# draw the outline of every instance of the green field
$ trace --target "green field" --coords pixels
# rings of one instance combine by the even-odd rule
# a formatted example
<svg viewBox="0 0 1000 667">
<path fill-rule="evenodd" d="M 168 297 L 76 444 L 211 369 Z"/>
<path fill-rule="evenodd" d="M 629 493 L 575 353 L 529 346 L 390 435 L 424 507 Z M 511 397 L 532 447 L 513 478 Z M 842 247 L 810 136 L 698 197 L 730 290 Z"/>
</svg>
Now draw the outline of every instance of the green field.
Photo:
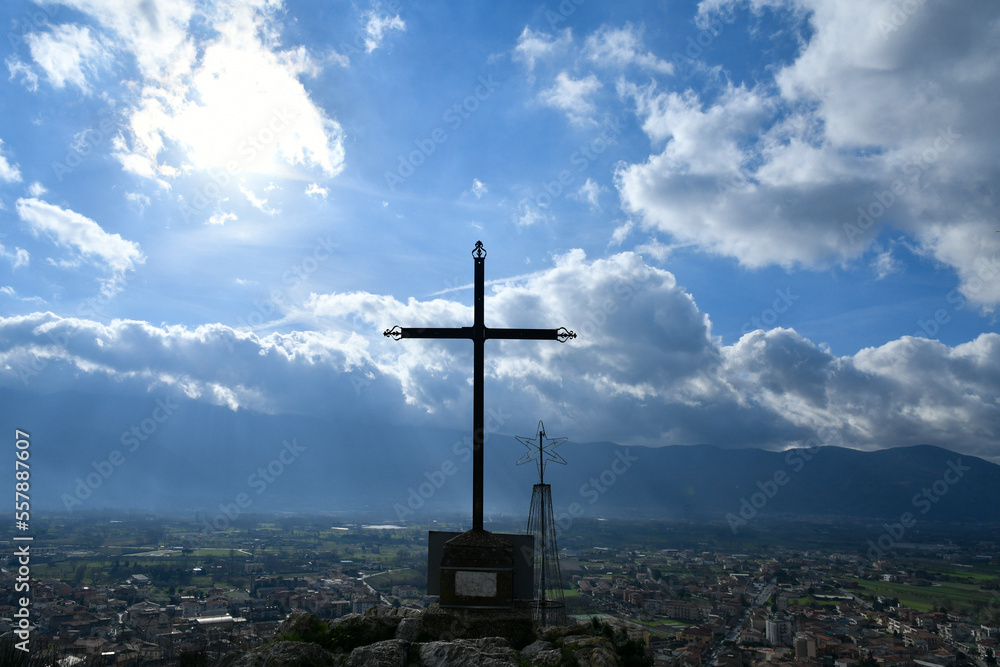
<svg viewBox="0 0 1000 667">
<path fill-rule="evenodd" d="M 857 583 L 862 590 L 876 595 L 897 598 L 906 606 L 922 611 L 942 608 L 971 612 L 987 606 L 998 597 L 992 592 L 983 590 L 973 584 L 946 582 L 929 586 L 915 586 L 902 583 L 848 579 Z"/>
</svg>

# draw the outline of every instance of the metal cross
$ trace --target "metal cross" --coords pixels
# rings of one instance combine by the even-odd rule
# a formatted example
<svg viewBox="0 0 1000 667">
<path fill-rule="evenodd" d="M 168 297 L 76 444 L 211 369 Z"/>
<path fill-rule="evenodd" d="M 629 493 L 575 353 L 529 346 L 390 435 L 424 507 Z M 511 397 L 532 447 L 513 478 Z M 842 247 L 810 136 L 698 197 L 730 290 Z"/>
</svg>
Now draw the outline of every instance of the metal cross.
<svg viewBox="0 0 1000 667">
<path fill-rule="evenodd" d="M 529 329 L 519 328 L 499 329 L 486 327 L 484 321 L 485 262 L 486 252 L 481 241 L 477 241 L 472 253 L 474 260 L 474 324 L 470 327 L 438 328 L 406 328 L 395 326 L 384 331 L 385 336 L 398 340 L 402 338 L 469 339 L 474 342 L 473 451 L 473 530 L 483 530 L 483 475 L 484 411 L 484 344 L 487 339 L 554 340 L 564 342 L 577 337 L 575 333 L 564 328 L 554 329 Z"/>
<path fill-rule="evenodd" d="M 540 478 L 540 484 L 544 484 L 544 470 L 546 461 L 552 461 L 564 465 L 568 463 L 559 454 L 554 451 L 558 446 L 565 442 L 568 438 L 546 438 L 543 422 L 539 421 L 536 437 L 514 436 L 517 440 L 527 447 L 528 451 L 515 463 L 520 465 L 536 459 Z"/>
</svg>

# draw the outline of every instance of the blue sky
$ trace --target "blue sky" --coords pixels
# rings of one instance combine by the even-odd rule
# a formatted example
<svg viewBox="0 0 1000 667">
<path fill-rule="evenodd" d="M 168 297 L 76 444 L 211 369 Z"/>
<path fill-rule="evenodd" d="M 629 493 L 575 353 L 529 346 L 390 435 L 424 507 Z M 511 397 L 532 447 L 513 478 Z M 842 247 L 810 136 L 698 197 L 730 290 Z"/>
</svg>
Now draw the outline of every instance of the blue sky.
<svg viewBox="0 0 1000 667">
<path fill-rule="evenodd" d="M 991 2 L 788 0 L 504 3 L 48 0 L 4 3 L 0 113 L 0 385 L 9 392 L 76 403 L 51 408 L 64 414 L 108 395 L 173 396 L 246 413 L 323 415 L 331 403 L 353 405 L 342 419 L 385 419 L 413 427 L 461 427 L 469 422 L 471 350 L 462 344 L 385 340 L 380 332 L 391 325 L 463 326 L 471 322 L 472 247 L 478 239 L 487 246 L 488 326 L 570 327 L 582 335 L 570 344 L 495 342 L 487 353 L 491 403 L 575 440 L 784 448 L 812 442 L 868 449 L 930 442 L 1000 461 L 1000 347 L 995 310 L 1000 297 L 1000 136 L 1000 7 Z"/>
</svg>

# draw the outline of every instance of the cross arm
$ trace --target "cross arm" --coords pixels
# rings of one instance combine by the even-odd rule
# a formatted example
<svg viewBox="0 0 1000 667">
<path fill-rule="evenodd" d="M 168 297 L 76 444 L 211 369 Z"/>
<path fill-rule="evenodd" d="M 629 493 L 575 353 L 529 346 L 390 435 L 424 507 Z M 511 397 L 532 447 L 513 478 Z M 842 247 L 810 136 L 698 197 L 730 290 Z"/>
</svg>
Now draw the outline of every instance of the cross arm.
<svg viewBox="0 0 1000 667">
<path fill-rule="evenodd" d="M 397 340 L 404 338 L 424 338 L 447 339 L 472 339 L 472 327 L 466 327 L 444 328 L 436 327 L 420 328 L 410 327 L 406 328 L 395 326 L 384 331 L 383 335 Z"/>
<path fill-rule="evenodd" d="M 545 340 L 557 340 L 561 342 L 565 342 L 570 339 L 576 338 L 576 334 L 564 328 L 554 329 L 496 329 L 488 328 L 486 338 L 491 339 Z"/>
</svg>

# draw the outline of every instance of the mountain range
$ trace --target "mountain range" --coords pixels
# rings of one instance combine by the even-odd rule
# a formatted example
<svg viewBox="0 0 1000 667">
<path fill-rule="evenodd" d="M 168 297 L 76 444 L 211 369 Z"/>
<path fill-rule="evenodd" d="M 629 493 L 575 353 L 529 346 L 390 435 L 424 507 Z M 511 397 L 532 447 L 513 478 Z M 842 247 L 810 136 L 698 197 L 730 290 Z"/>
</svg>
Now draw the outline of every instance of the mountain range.
<svg viewBox="0 0 1000 667">
<path fill-rule="evenodd" d="M 197 401 L 125 395 L 81 402 L 89 407 L 69 413 L 59 406 L 81 405 L 80 397 L 71 392 L 42 396 L 0 391 L 9 427 L 30 432 L 33 509 L 79 512 L 112 508 L 193 514 L 218 525 L 243 512 L 368 513 L 393 521 L 428 521 L 441 516 L 471 514 L 471 443 L 467 431 L 406 427 L 390 423 L 358 423 L 345 413 L 325 418 L 236 412 Z M 1000 466 L 982 459 L 929 445 L 862 451 L 834 446 L 776 451 L 703 445 L 651 447 L 621 446 L 611 442 L 580 443 L 569 441 L 558 448 L 568 465 L 547 464 L 556 513 L 563 517 L 625 517 L 727 522 L 735 531 L 761 518 L 898 520 L 908 513 L 914 522 L 1000 522 Z M 526 516 L 538 472 L 535 464 L 515 466 L 525 449 L 514 437 L 493 433 L 486 442 L 485 513 Z M 532 436 L 533 421 L 522 435 Z"/>
</svg>

